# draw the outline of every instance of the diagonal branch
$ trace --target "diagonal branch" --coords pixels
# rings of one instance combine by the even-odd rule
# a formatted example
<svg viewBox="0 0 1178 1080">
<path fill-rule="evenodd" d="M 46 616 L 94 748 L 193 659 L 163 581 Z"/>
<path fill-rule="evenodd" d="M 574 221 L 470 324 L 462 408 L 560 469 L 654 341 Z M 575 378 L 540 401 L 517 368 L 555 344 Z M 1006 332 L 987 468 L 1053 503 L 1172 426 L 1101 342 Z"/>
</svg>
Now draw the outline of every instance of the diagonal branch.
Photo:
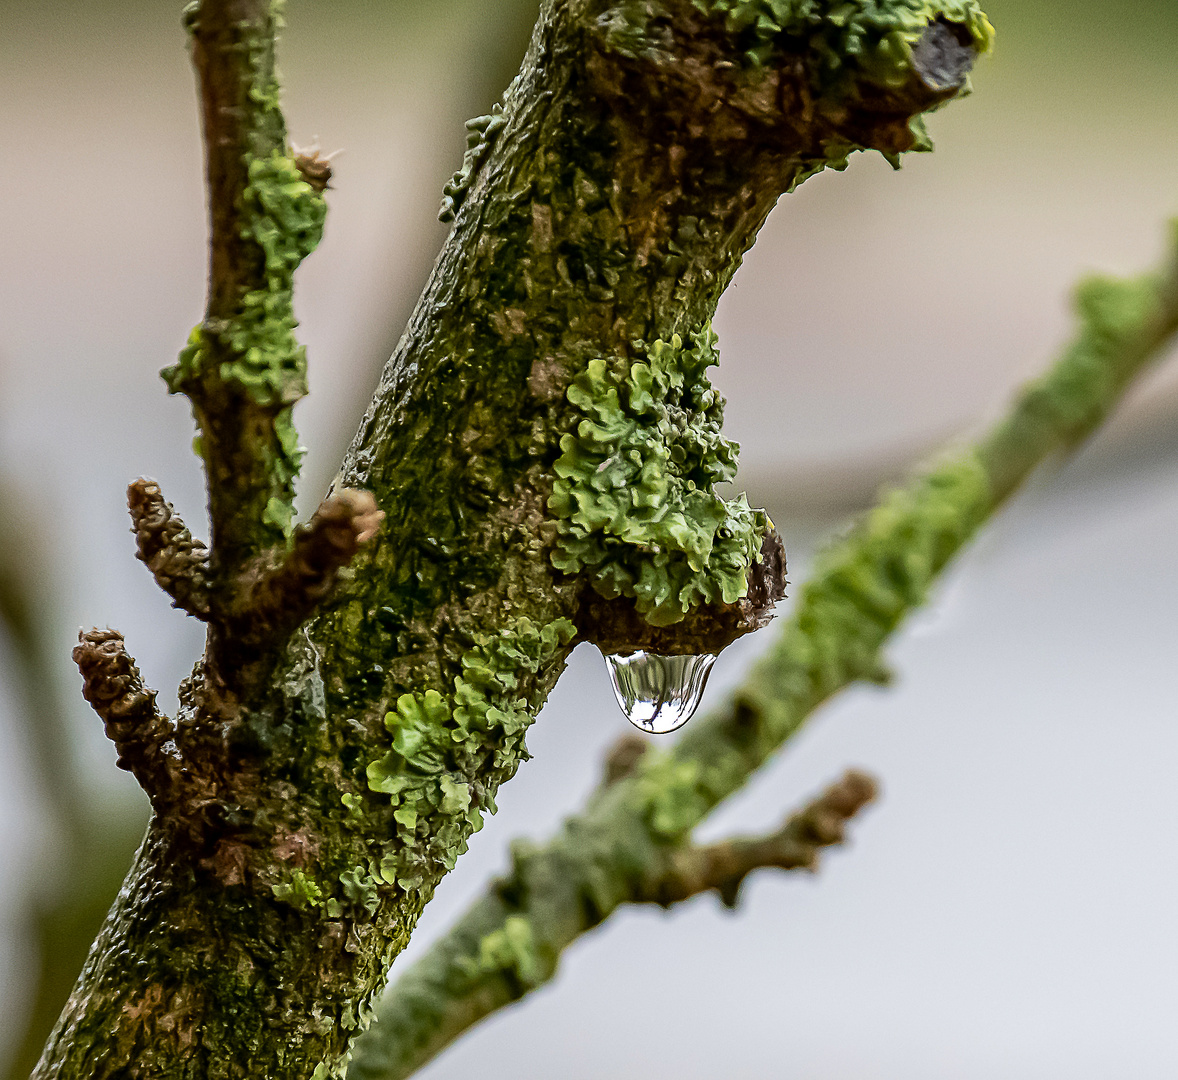
<svg viewBox="0 0 1178 1080">
<path fill-rule="evenodd" d="M 172 598 L 174 606 L 203 621 L 209 614 L 208 550 L 202 541 L 196 540 L 170 503 L 165 500 L 157 483 L 142 477 L 129 486 L 127 495 L 132 527 L 137 543 L 137 556 L 151 571 L 158 585 Z"/>
<path fill-rule="evenodd" d="M 776 643 L 724 708 L 693 723 L 668 753 L 619 753 L 610 765 L 613 779 L 543 847 L 517 844 L 509 877 L 494 884 L 443 937 L 393 984 L 378 1007 L 377 1022 L 357 1046 L 352 1080 L 395 1080 L 408 1076 L 479 1020 L 523 996 L 553 973 L 563 950 L 632 897 L 634 879 L 661 865 L 708 813 L 747 782 L 826 700 L 856 681 L 879 678 L 883 647 L 906 616 L 922 604 L 944 567 L 1030 474 L 1046 460 L 1075 446 L 1108 416 L 1134 378 L 1162 355 L 1178 333 L 1178 224 L 1174 225 L 1166 263 L 1155 273 L 1131 280 L 1090 279 L 1078 290 L 1079 333 L 1050 372 L 1022 393 L 1007 416 L 981 443 L 884 497 L 880 504 L 820 557 Z M 528 964 L 508 970 L 482 964 L 485 942 L 497 942 L 508 926 L 527 947 Z"/>
</svg>

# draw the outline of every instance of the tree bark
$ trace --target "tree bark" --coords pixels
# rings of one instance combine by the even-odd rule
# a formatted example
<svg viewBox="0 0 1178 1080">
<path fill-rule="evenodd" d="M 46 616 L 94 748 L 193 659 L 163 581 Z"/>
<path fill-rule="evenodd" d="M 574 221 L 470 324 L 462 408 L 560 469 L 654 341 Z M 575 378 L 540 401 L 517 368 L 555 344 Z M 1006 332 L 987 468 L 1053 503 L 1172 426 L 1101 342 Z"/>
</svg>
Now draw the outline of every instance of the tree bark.
<svg viewBox="0 0 1178 1080">
<path fill-rule="evenodd" d="M 205 0 L 190 16 L 204 93 L 213 230 L 209 313 L 168 380 L 192 399 L 209 476 L 208 649 L 180 694 L 181 706 L 152 795 L 156 817 L 34 1076 L 84 1077 L 336 1076 L 423 907 L 526 754 L 523 737 L 577 640 L 599 640 L 620 652 L 657 642 L 669 652 L 711 651 L 763 621 L 785 572 L 764 515 L 711 493 L 735 469 L 734 449 L 720 437 L 721 404 L 703 374 L 716 355 L 708 324 L 720 295 L 779 195 L 860 148 L 892 157 L 926 146 L 918 115 L 957 95 L 990 30 L 971 0 L 787 6 L 752 0 L 546 2 L 522 70 L 495 113 L 476 122 L 464 169 L 446 189 L 455 226 L 334 485 L 335 493 L 370 491 L 386 522 L 345 571 L 330 567 L 338 586 L 296 630 L 281 612 L 300 611 L 308 532 L 290 536 L 291 404 L 302 392 L 302 355 L 292 338 L 291 275 L 322 227 L 321 197 L 285 146 L 273 75 L 274 8 L 260 0 Z M 371 514 L 355 518 L 354 547 L 371 531 Z M 775 566 L 775 581 L 757 581 L 756 566 Z M 337 520 L 329 498 L 317 521 Z"/>
</svg>

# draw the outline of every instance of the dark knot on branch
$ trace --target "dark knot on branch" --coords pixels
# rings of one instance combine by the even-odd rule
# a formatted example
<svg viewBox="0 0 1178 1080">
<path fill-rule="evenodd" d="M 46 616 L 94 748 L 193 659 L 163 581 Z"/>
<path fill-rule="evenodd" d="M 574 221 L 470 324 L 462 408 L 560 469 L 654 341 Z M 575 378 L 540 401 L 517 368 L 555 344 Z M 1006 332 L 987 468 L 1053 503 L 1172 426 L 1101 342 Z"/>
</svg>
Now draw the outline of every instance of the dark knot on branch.
<svg viewBox="0 0 1178 1080">
<path fill-rule="evenodd" d="M 172 599 L 174 606 L 202 620 L 208 619 L 209 612 L 208 551 L 204 543 L 193 538 L 192 534 L 162 495 L 159 485 L 148 478 L 139 478 L 130 485 L 127 492 L 128 506 L 137 543 L 137 556 L 151 571 L 157 583 Z"/>
<path fill-rule="evenodd" d="M 732 604 L 715 603 L 702 605 L 690 612 L 681 622 L 666 626 L 653 626 L 637 611 L 632 601 L 626 598 L 607 599 L 590 590 L 584 595 L 577 627 L 583 639 L 596 643 L 603 653 L 630 653 L 638 650 L 665 655 L 719 653 L 737 638 L 762 628 L 772 621 L 776 603 L 784 598 L 787 584 L 785 551 L 779 534 L 770 527 L 763 540 L 759 560 L 749 567 L 746 595 Z"/>
<path fill-rule="evenodd" d="M 912 50 L 914 69 L 929 88 L 935 91 L 957 89 L 963 86 L 977 58 L 977 52 L 964 28 L 939 19 L 930 25 Z"/>
<path fill-rule="evenodd" d="M 156 708 L 156 692 L 145 686 L 136 664 L 126 651 L 123 636 L 116 630 L 95 628 L 79 635 L 79 643 L 71 654 L 83 677 L 83 695 L 104 722 L 106 733 L 118 751 L 118 766 L 132 773 L 154 802 L 167 785 L 168 773 L 164 744 L 173 736 L 169 720 Z"/>
</svg>

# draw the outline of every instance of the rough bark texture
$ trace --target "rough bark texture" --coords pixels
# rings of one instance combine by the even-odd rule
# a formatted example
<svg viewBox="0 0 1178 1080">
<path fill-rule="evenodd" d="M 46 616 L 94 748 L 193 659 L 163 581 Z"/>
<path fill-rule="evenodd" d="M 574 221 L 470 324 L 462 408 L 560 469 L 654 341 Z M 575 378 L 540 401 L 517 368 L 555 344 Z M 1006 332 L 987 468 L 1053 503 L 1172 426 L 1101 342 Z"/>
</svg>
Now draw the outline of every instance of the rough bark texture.
<svg viewBox="0 0 1178 1080">
<path fill-rule="evenodd" d="M 720 648 L 716 613 L 733 606 L 732 634 L 758 623 L 783 581 L 778 551 L 753 574 L 770 526 L 763 514 L 711 493 L 735 469 L 734 448 L 719 435 L 722 404 L 705 379 L 716 352 L 708 324 L 717 300 L 779 194 L 859 148 L 892 156 L 925 145 L 917 116 L 956 95 L 989 29 L 971 1 L 802 4 L 575 1 L 545 3 L 523 70 L 495 114 L 478 123 L 466 170 L 446 189 L 456 225 L 341 471 L 337 488 L 370 491 L 386 520 L 304 624 L 260 618 L 256 568 L 298 565 L 303 539 L 291 537 L 291 492 L 298 455 L 288 410 L 303 390 L 304 358 L 293 338 L 292 275 L 323 227 L 323 196 L 285 145 L 273 74 L 274 7 L 262 0 L 205 0 L 188 15 L 205 111 L 213 248 L 208 315 L 166 379 L 192 400 L 210 485 L 209 646 L 182 692 L 173 738 L 178 766 L 152 795 L 158 813 L 37 1070 L 36 1077 L 322 1077 L 343 1072 L 350 1044 L 427 901 L 526 754 L 523 737 L 577 639 L 593 639 L 595 596 L 633 608 L 673 652 Z M 612 618 L 608 647 L 641 647 Z"/>
</svg>

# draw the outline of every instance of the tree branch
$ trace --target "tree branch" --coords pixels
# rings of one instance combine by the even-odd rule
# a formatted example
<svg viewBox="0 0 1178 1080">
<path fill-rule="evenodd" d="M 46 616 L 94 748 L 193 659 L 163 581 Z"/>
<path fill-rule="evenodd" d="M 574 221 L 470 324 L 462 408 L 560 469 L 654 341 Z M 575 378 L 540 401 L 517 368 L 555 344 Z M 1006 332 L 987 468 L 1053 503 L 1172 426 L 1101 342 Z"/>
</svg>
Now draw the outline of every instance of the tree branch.
<svg viewBox="0 0 1178 1080">
<path fill-rule="evenodd" d="M 118 751 L 118 767 L 131 772 L 155 805 L 171 785 L 171 772 L 166 745 L 172 736 L 171 724 L 155 705 L 156 692 L 146 687 L 134 661 L 126 652 L 123 637 L 118 631 L 95 629 L 79 634 L 79 644 L 73 651 L 73 658 L 83 676 L 83 696 L 104 721 L 106 733 Z"/>
<path fill-rule="evenodd" d="M 208 552 L 204 543 L 195 539 L 180 517 L 176 515 L 171 504 L 164 500 L 158 483 L 141 477 L 129 486 L 127 495 L 132 527 L 137 543 L 137 557 L 148 567 L 160 588 L 172 598 L 174 606 L 203 621 L 209 617 Z"/>
<path fill-rule="evenodd" d="M 888 494 L 852 531 L 821 554 L 772 650 L 756 665 L 726 707 L 691 724 L 670 752 L 637 754 L 632 743 L 622 746 L 609 766 L 610 782 L 544 847 L 516 844 L 511 875 L 496 884 L 389 989 L 378 1008 L 376 1024 L 357 1045 L 352 1080 L 396 1080 L 409 1076 L 465 1030 L 553 975 L 561 952 L 633 896 L 635 879 L 666 860 L 712 809 L 744 785 L 826 700 L 858 680 L 877 680 L 885 644 L 906 616 L 922 604 L 941 571 L 1028 475 L 1046 460 L 1075 446 L 1107 417 L 1132 381 L 1171 344 L 1178 331 L 1178 223 L 1174 224 L 1167 260 L 1157 272 L 1131 280 L 1092 278 L 1078 289 L 1079 334 L 1047 375 L 1024 390 L 1005 419 L 976 446 Z M 484 941 L 497 941 L 509 925 L 528 927 L 527 974 L 479 965 Z"/>
<path fill-rule="evenodd" d="M 715 891 L 727 908 L 735 908 L 742 884 L 749 874 L 764 868 L 816 870 L 820 849 L 844 843 L 846 823 L 879 794 L 875 780 L 863 772 L 851 770 L 803 809 L 789 816 L 777 831 L 760 837 L 737 837 L 707 846 L 684 845 L 674 851 L 656 877 L 644 879 L 631 902 L 649 902 L 668 907 L 708 891 Z"/>
<path fill-rule="evenodd" d="M 335 1072 L 426 902 L 527 754 L 524 738 L 576 639 L 594 634 L 593 596 L 633 607 L 633 636 L 613 618 L 599 640 L 625 648 L 657 626 L 669 652 L 720 647 L 718 610 L 734 631 L 762 619 L 780 585 L 763 553 L 771 527 L 764 513 L 714 491 L 736 473 L 736 447 L 721 436 L 722 403 L 706 376 L 718 356 L 710 322 L 717 300 L 780 194 L 859 149 L 896 155 L 927 146 L 919 114 L 954 98 L 991 31 L 973 0 L 881 0 L 766 6 L 759 0 L 665 0 L 657 6 L 610 0 L 545 0 L 525 64 L 451 195 L 455 226 L 337 479 L 341 488 L 370 491 L 389 521 L 297 633 L 286 633 L 338 566 L 325 522 L 289 542 L 297 451 L 289 408 L 304 391 L 305 359 L 293 336 L 292 273 L 320 237 L 323 197 L 286 148 L 272 61 L 277 2 L 202 0 L 189 17 L 205 119 L 212 232 L 209 311 L 166 380 L 191 398 L 210 487 L 209 633 L 204 660 L 181 688 L 175 738 L 183 766 L 178 790 L 158 815 L 35 1075 L 304 1076 Z M 283 634 L 255 641 L 249 601 L 259 582 Z M 646 768 L 611 791 L 652 784 Z M 352 515 L 353 542 L 369 530 Z"/>
</svg>

